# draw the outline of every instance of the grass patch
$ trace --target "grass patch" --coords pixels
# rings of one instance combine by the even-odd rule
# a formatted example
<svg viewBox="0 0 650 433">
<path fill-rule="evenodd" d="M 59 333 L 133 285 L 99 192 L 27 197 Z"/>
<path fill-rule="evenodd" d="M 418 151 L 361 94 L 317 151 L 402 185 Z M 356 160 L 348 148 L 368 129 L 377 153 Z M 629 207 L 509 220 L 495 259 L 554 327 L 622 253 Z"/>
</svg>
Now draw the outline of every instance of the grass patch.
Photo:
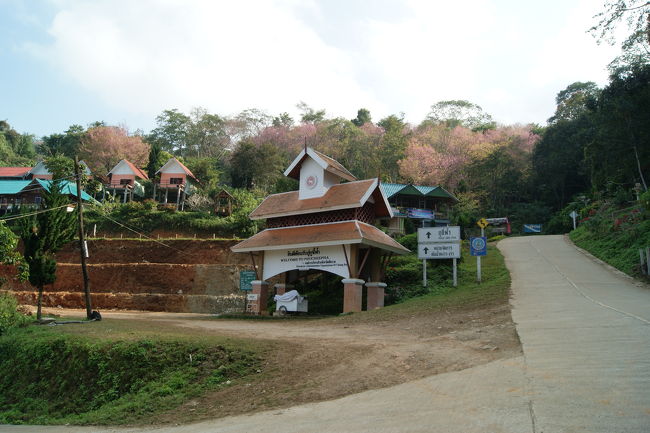
<svg viewBox="0 0 650 433">
<path fill-rule="evenodd" d="M 13 330 L 0 338 L 0 423 L 21 424 L 131 424 L 151 421 L 156 416 L 208 391 L 226 387 L 238 380 L 256 374 L 269 344 L 255 341 L 208 336 L 158 323 L 153 324 L 138 320 L 108 320 L 80 326 L 32 327 Z"/>
<path fill-rule="evenodd" d="M 334 320 L 343 320 L 352 322 L 381 321 L 389 321 L 425 313 L 429 313 L 445 309 L 472 309 L 504 302 L 509 299 L 511 278 L 501 254 L 494 244 L 488 244 L 488 255 L 482 258 L 482 281 L 480 285 L 476 280 L 476 258 L 469 255 L 469 247 L 464 243 L 462 252 L 464 259 L 458 262 L 458 287 L 453 287 L 451 269 L 441 267 L 439 272 L 447 272 L 449 275 L 434 275 L 429 283 L 433 280 L 438 280 L 436 284 L 429 285 L 427 294 L 409 299 L 397 304 L 373 311 L 342 316 Z"/>
<path fill-rule="evenodd" d="M 642 219 L 643 215 L 639 212 L 634 213 L 629 210 L 624 210 L 610 215 L 597 214 L 570 233 L 570 239 L 578 246 L 588 251 L 593 255 L 627 274 L 638 277 L 642 276 L 639 257 L 639 249 L 650 247 L 650 219 Z"/>
</svg>

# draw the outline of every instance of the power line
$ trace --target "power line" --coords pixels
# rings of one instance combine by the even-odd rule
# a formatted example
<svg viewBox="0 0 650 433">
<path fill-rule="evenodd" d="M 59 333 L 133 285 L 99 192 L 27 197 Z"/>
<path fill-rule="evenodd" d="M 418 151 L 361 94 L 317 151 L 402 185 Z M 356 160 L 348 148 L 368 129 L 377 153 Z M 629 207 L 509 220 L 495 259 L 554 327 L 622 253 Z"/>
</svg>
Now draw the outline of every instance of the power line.
<svg viewBox="0 0 650 433">
<path fill-rule="evenodd" d="M 45 209 L 30 213 L 17 215 L 17 216 L 6 217 L 4 218 L 0 218 L 0 221 L 8 221 L 32 216 L 43 213 L 52 211 L 66 207 L 69 207 L 73 205 L 71 204 L 67 204 L 65 205 L 64 205 L 52 208 Z"/>
</svg>

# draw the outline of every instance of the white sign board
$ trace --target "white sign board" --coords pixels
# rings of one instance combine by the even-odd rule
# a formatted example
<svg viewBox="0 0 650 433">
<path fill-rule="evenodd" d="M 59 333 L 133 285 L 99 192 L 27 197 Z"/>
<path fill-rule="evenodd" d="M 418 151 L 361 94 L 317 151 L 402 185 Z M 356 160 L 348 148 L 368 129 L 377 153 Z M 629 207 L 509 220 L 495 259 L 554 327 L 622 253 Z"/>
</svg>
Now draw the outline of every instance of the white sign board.
<svg viewBox="0 0 650 433">
<path fill-rule="evenodd" d="M 444 227 L 418 228 L 418 243 L 421 244 L 460 241 L 461 239 L 460 230 L 460 226 L 448 226 Z"/>
<path fill-rule="evenodd" d="M 436 259 L 461 258 L 460 242 L 450 242 L 447 243 L 418 244 L 418 259 Z"/>
<path fill-rule="evenodd" d="M 290 270 L 306 270 L 313 269 L 325 271 L 347 278 L 350 277 L 345 254 L 341 245 L 325 246 L 306 248 L 300 248 L 281 250 L 269 250 L 265 251 L 264 256 L 263 279 L 266 280 L 271 277 Z M 347 249 L 348 255 L 351 254 Z"/>
<path fill-rule="evenodd" d="M 250 301 L 257 301 L 258 299 L 258 294 L 248 294 L 247 296 L 247 300 Z"/>
</svg>

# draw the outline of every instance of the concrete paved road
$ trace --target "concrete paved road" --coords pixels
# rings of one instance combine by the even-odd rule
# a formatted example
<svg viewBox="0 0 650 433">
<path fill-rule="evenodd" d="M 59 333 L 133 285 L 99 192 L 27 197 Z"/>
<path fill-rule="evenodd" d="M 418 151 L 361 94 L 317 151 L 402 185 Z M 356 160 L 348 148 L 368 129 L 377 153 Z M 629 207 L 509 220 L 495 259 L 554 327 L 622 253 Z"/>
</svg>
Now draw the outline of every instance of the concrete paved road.
<svg viewBox="0 0 650 433">
<path fill-rule="evenodd" d="M 536 432 L 650 432 L 650 289 L 580 253 L 562 236 L 513 237 L 499 244 L 512 275 L 513 295 L 513 316 L 523 347 L 531 396 L 531 410 Z"/>
<path fill-rule="evenodd" d="M 160 433 L 212 432 L 244 433 L 261 432 L 406 432 L 511 433 L 600 432 L 650 432 L 650 290 L 635 285 L 632 280 L 614 273 L 583 255 L 559 236 L 508 238 L 499 245 L 504 253 L 513 276 L 513 314 L 524 348 L 524 357 L 499 361 L 458 372 L 443 374 L 385 389 L 366 392 L 331 401 L 300 406 L 288 409 L 154 430 Z M 121 430 L 88 428 L 0 426 L 2 432 L 142 432 L 134 429 Z"/>
</svg>

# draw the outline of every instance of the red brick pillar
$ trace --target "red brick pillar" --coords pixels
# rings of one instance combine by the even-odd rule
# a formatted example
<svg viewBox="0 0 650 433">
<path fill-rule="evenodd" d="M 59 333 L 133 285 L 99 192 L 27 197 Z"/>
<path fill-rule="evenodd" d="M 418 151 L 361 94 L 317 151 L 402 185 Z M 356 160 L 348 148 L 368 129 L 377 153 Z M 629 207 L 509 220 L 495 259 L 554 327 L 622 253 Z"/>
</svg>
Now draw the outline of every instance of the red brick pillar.
<svg viewBox="0 0 650 433">
<path fill-rule="evenodd" d="M 364 283 L 364 280 L 356 279 L 343 279 L 342 281 L 344 285 L 344 301 L 343 312 L 358 312 L 362 311 L 362 287 Z"/>
<path fill-rule="evenodd" d="M 364 285 L 367 287 L 367 311 L 383 307 L 384 305 L 385 287 L 388 286 L 384 283 L 378 282 L 369 282 Z"/>
<path fill-rule="evenodd" d="M 274 285 L 276 292 L 277 295 L 281 295 L 285 294 L 287 290 L 291 290 L 293 287 L 293 285 L 289 284 L 285 284 L 279 283 Z"/>
<path fill-rule="evenodd" d="M 247 312 L 251 313 L 255 315 L 267 315 L 268 286 L 268 282 L 259 280 L 254 280 L 251 282 L 252 290 L 248 296 L 247 305 Z"/>
</svg>

